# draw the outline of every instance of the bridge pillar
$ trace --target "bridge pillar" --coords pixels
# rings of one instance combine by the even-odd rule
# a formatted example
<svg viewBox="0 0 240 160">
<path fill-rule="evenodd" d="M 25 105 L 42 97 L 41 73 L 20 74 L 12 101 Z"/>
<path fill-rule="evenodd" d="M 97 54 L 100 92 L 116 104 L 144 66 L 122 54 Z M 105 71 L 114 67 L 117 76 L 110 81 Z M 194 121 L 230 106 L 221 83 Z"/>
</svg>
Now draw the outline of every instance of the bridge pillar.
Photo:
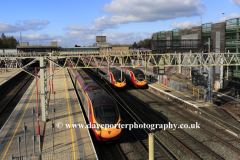
<svg viewBox="0 0 240 160">
<path fill-rule="evenodd" d="M 181 73 L 182 72 L 181 67 L 182 69 L 181 64 L 182 62 L 181 57 L 181 53 L 179 53 L 179 63 L 180 61 L 179 66 L 179 73 Z"/>
<path fill-rule="evenodd" d="M 223 83 L 224 75 L 223 77 L 224 73 L 224 68 L 222 64 L 223 64 L 223 57 L 221 57 L 220 64 L 221 64 L 220 69 L 220 89 L 223 89 Z"/>
<path fill-rule="evenodd" d="M 46 122 L 46 119 L 48 115 L 47 108 L 47 85 L 46 72 L 46 68 L 44 62 L 44 57 L 40 57 L 40 75 L 41 91 L 41 109 L 42 121 L 45 122 Z"/>
</svg>

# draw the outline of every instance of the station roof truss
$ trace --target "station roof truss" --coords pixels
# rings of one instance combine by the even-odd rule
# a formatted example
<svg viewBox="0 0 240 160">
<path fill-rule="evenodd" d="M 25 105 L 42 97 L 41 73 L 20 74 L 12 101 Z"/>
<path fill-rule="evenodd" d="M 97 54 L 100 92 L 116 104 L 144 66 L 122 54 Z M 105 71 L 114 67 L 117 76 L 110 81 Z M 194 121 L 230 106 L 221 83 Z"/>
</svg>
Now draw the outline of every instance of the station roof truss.
<svg viewBox="0 0 240 160">
<path fill-rule="evenodd" d="M 9 57 L 5 55 L 5 56 L 0 54 L 0 68 L 20 68 L 25 71 L 25 67 L 36 61 L 41 57 L 44 57 L 45 60 L 50 61 L 60 67 L 64 68 L 106 68 L 111 67 L 109 68 L 118 67 L 156 67 L 179 66 L 191 67 L 196 66 L 215 66 L 219 65 L 226 66 L 233 66 L 240 65 L 240 53 L 173 53 L 157 54 L 153 54 L 148 51 L 137 51 L 139 52 L 131 53 L 127 52 L 119 54 L 114 54 L 100 55 L 100 53 L 89 54 L 77 53 L 59 54 L 59 53 L 48 55 L 40 54 L 37 56 L 33 55 L 17 56 L 13 56 Z M 20 63 L 22 59 L 31 59 L 31 62 L 24 66 Z M 90 65 L 93 61 L 97 65 L 95 66 Z M 69 67 L 68 62 L 72 63 L 72 67 Z M 102 62 L 107 62 L 108 66 Z M 90 59 L 86 62 L 86 58 Z"/>
</svg>

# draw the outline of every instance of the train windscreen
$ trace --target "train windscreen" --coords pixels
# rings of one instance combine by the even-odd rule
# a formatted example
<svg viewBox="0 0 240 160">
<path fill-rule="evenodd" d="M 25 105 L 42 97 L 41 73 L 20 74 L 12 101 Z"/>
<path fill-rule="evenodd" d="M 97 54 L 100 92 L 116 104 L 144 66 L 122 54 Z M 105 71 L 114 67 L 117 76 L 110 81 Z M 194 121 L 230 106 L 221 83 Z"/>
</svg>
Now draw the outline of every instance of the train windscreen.
<svg viewBox="0 0 240 160">
<path fill-rule="evenodd" d="M 125 75 L 122 71 L 122 79 L 121 76 L 121 72 L 116 72 L 118 73 L 113 73 L 114 78 L 116 82 L 123 82 L 125 78 Z"/>
<path fill-rule="evenodd" d="M 111 104 L 112 105 L 101 105 L 94 107 L 94 112 L 95 118 L 99 124 L 116 124 L 119 118 L 119 114 L 118 114 L 116 106 L 115 106 Z"/>
<path fill-rule="evenodd" d="M 138 70 L 133 72 L 136 79 L 140 81 L 143 81 L 145 79 L 145 75 L 144 74 L 141 70 Z"/>
</svg>

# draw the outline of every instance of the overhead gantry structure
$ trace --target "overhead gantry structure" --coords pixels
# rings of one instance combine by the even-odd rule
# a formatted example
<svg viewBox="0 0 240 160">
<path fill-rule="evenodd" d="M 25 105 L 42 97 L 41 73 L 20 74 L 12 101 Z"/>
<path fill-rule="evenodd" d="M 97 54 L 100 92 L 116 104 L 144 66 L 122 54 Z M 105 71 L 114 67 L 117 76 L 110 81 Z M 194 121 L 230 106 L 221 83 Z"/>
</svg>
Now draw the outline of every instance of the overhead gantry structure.
<svg viewBox="0 0 240 160">
<path fill-rule="evenodd" d="M 61 59 L 65 62 L 61 65 L 54 61 L 55 64 L 60 66 L 64 68 L 68 68 L 67 64 L 66 62 L 74 59 L 78 62 L 82 60 L 83 61 L 86 57 L 90 58 L 90 61 L 85 63 L 82 67 L 76 63 L 72 68 L 101 68 L 106 66 L 102 64 L 103 61 L 107 61 L 111 67 L 145 67 L 151 64 L 151 67 L 160 67 L 177 66 L 181 67 L 210 66 L 235 66 L 240 64 L 240 53 L 173 53 L 157 54 L 153 54 L 149 52 L 142 51 L 140 52 L 125 53 L 119 54 L 113 54 L 111 51 L 107 54 L 102 54 L 99 52 L 90 53 L 84 52 L 59 52 L 32 54 L 29 53 L 25 54 L 22 53 L 18 55 L 0 54 L 0 61 L 2 68 L 25 68 L 21 63 L 21 59 L 28 59 L 39 60 L 40 57 L 42 57 L 46 60 L 52 61 Z M 98 66 L 91 66 L 90 63 L 95 62 Z M 144 62 L 145 65 L 141 65 L 140 62 Z M 98 62 L 97 59 L 101 59 L 101 62 Z M 211 61 L 211 63 L 208 62 Z"/>
<path fill-rule="evenodd" d="M 152 54 L 152 51 L 139 51 L 131 50 L 129 51 L 122 51 L 100 52 L 62 52 L 40 53 L 30 53 L 0 54 L 0 65 L 1 69 L 4 68 L 19 68 L 35 77 L 35 75 L 31 73 L 26 69 L 29 65 L 38 61 L 40 62 L 40 73 L 41 91 L 42 121 L 46 121 L 47 117 L 47 80 L 49 77 L 52 81 L 52 76 L 57 73 L 52 73 L 52 69 L 50 69 L 50 74 L 51 75 L 47 76 L 46 71 L 46 65 L 45 61 L 49 62 L 51 68 L 54 64 L 62 68 L 59 71 L 65 68 L 93 68 L 132 67 L 145 68 L 146 72 L 147 67 L 157 67 L 160 69 L 170 66 L 187 67 L 195 67 L 199 66 L 200 70 L 205 67 L 220 66 L 223 72 L 223 66 L 236 66 L 240 65 L 240 53 L 178 53 Z M 23 59 L 28 59 L 31 61 L 25 65 L 22 64 Z M 71 62 L 74 60 L 75 63 L 72 63 L 72 67 L 67 66 L 67 61 Z M 103 61 L 106 61 L 109 65 L 107 66 L 103 64 Z M 89 62 L 84 61 L 85 58 L 90 58 Z M 90 63 L 93 62 L 97 65 L 95 66 L 91 66 Z M 82 61 L 82 65 L 78 65 L 80 61 Z M 60 65 L 59 61 L 63 61 Z"/>
</svg>

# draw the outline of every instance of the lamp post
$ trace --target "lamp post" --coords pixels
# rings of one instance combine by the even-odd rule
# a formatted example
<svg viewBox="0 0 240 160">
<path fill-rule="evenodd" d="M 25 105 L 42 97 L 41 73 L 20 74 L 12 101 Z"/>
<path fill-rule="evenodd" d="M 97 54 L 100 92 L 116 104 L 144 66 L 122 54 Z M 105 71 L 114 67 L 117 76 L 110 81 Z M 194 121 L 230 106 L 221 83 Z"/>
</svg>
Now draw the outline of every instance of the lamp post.
<svg viewBox="0 0 240 160">
<path fill-rule="evenodd" d="M 224 19 L 224 14 L 226 13 L 222 13 L 223 17 L 223 22 L 225 18 Z"/>
</svg>

